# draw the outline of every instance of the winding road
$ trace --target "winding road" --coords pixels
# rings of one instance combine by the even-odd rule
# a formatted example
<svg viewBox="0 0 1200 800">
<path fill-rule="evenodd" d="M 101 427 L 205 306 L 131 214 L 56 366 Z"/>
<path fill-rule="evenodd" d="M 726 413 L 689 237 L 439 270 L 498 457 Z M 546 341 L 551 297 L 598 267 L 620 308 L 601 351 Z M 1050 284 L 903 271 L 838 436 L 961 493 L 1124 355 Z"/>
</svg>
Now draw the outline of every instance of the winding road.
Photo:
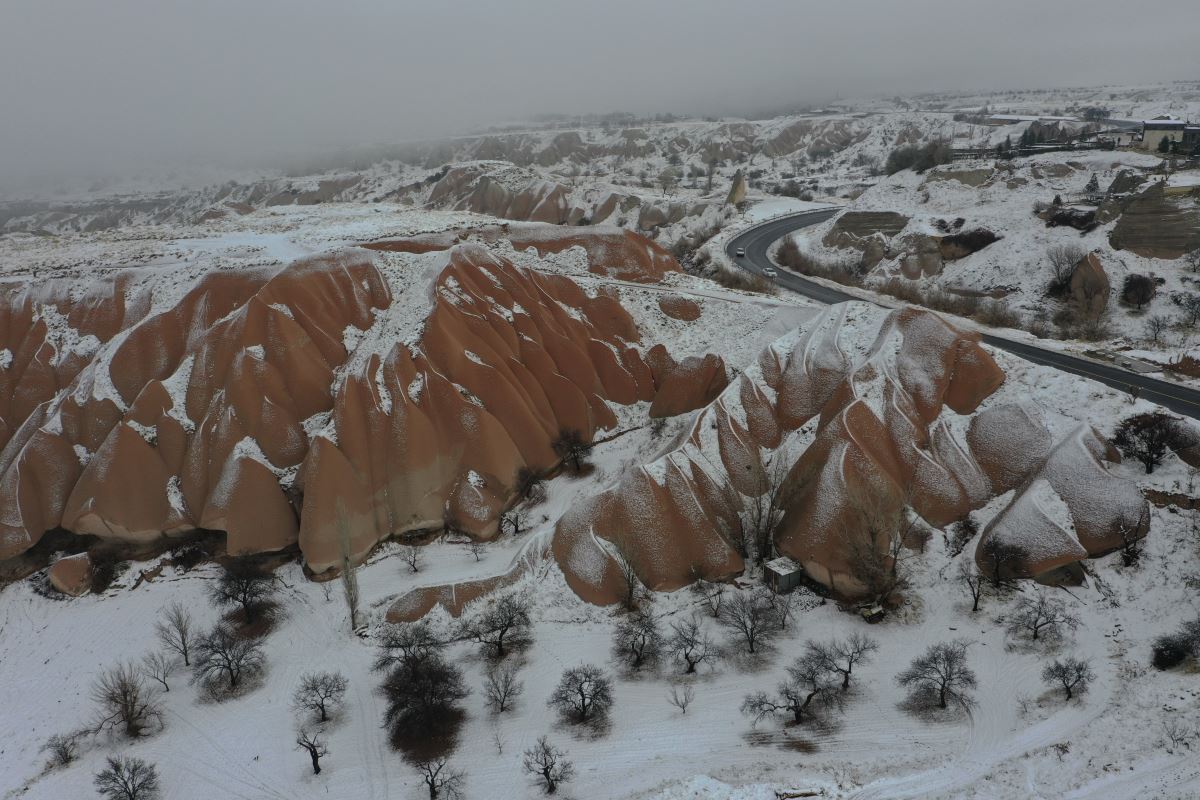
<svg viewBox="0 0 1200 800">
<path fill-rule="evenodd" d="M 1093 360 L 990 334 L 985 333 L 981 336 L 985 343 L 1036 364 L 1047 366 L 1094 380 L 1128 393 L 1136 387 L 1137 396 L 1192 419 L 1200 419 L 1200 391 Z M 744 270 L 761 275 L 764 269 L 774 269 L 778 272 L 773 281 L 781 287 L 825 304 L 863 300 L 836 288 L 784 269 L 772 261 L 768 251 L 774 243 L 791 232 L 820 223 L 836 215 L 841 209 L 834 208 L 797 213 L 759 225 L 733 238 L 726 246 L 726 253 L 734 263 Z M 735 252 L 743 247 L 746 255 L 739 257 Z"/>
</svg>

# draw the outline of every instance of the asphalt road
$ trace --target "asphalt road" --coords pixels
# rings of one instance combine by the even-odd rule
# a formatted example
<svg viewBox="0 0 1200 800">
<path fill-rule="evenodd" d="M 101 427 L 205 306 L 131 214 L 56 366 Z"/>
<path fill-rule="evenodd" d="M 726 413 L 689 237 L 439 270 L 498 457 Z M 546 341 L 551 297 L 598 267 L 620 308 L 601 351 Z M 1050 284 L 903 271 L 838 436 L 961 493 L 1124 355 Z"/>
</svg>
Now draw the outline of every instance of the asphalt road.
<svg viewBox="0 0 1200 800">
<path fill-rule="evenodd" d="M 1166 381 L 1149 377 L 1098 361 L 1074 356 L 989 334 L 983 334 L 983 342 L 1031 362 L 1088 378 L 1125 392 L 1136 391 L 1137 397 L 1155 403 L 1184 416 L 1200 420 L 1200 392 Z M 860 299 L 835 288 L 819 283 L 778 267 L 769 259 L 768 250 L 773 244 L 790 232 L 822 222 L 838 213 L 838 208 L 790 215 L 752 229 L 734 238 L 728 243 L 726 251 L 731 260 L 743 269 L 759 275 L 766 268 L 776 269 L 778 275 L 773 281 L 781 287 L 826 304 L 833 304 Z M 737 248 L 744 248 L 746 256 L 735 256 Z"/>
</svg>

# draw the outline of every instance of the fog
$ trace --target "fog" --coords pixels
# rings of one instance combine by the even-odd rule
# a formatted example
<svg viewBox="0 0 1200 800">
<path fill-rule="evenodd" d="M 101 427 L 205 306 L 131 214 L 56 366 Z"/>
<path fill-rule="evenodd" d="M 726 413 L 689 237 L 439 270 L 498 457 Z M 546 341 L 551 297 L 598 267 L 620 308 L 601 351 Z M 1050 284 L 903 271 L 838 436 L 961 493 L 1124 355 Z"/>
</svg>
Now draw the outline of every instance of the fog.
<svg viewBox="0 0 1200 800">
<path fill-rule="evenodd" d="M 606 2 L 438 0 L 4 0 L 0 5 L 0 188 L 45 186 L 63 180 L 196 165 L 239 167 L 278 163 L 281 158 L 360 144 L 431 137 L 544 112 L 574 113 L 614 111 L 738 114 L 826 101 L 836 97 L 951 90 L 1159 82 L 1197 77 L 1200 4 L 1193 0 L 1158 0 L 1150 5 L 1127 0 L 971 2 L 967 0 L 760 0 L 610 0 Z"/>
</svg>

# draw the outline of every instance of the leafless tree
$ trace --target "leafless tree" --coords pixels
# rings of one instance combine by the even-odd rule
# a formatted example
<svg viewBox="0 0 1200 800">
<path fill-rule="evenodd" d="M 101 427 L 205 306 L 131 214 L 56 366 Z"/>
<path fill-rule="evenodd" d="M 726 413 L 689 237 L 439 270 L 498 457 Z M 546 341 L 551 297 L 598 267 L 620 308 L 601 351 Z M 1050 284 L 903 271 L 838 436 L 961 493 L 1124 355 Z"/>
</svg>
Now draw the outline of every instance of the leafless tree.
<svg viewBox="0 0 1200 800">
<path fill-rule="evenodd" d="M 185 667 L 190 667 L 190 657 L 196 636 L 196 633 L 191 615 L 179 601 L 172 601 L 164 610 L 162 617 L 156 624 L 156 635 L 164 647 L 176 653 L 183 658 Z"/>
<path fill-rule="evenodd" d="M 618 585 L 620 589 L 622 607 L 631 612 L 637 605 L 639 592 L 642 587 L 635 565 L 635 557 L 636 549 L 633 545 L 629 535 L 622 531 L 617 534 L 612 541 L 616 553 L 614 558 L 618 571 Z"/>
<path fill-rule="evenodd" d="M 399 665 L 416 663 L 435 653 L 439 653 L 445 645 L 435 634 L 429 624 L 423 621 L 393 625 L 384 632 L 380 640 L 381 652 L 374 665 L 374 669 L 379 670 L 390 669 Z"/>
<path fill-rule="evenodd" d="M 81 732 L 66 734 L 57 734 L 50 737 L 42 747 L 41 751 L 48 753 L 49 757 L 47 767 L 52 768 L 66 766 L 73 762 L 78 756 L 78 742 Z"/>
<path fill-rule="evenodd" d="M 240 606 L 245 623 L 252 624 L 269 605 L 275 591 L 273 577 L 265 571 L 260 563 L 252 557 L 236 557 L 227 563 L 218 581 L 212 584 L 209 591 L 211 600 L 218 606 Z"/>
<path fill-rule="evenodd" d="M 381 688 L 387 702 L 384 721 L 394 737 L 427 739 L 443 732 L 451 727 L 456 716 L 458 703 L 469 694 L 459 669 L 445 660 L 438 651 L 430 651 L 409 660 L 398 661 L 391 669 Z"/>
<path fill-rule="evenodd" d="M 503 713 L 511 707 L 516 698 L 523 693 L 524 684 L 516 679 L 517 669 L 514 663 L 490 667 L 485 678 L 484 688 L 485 696 L 489 705 L 498 713 Z"/>
<path fill-rule="evenodd" d="M 518 496 L 530 505 L 535 505 L 545 500 L 546 493 L 544 479 L 540 472 L 528 467 L 520 467 L 517 472 L 514 482 L 514 487 Z"/>
<path fill-rule="evenodd" d="M 1075 693 L 1084 694 L 1095 677 L 1089 661 L 1071 657 L 1060 660 L 1056 660 L 1044 668 L 1042 674 L 1043 681 L 1052 686 L 1057 684 L 1064 690 L 1067 702 L 1071 700 Z"/>
<path fill-rule="evenodd" d="M 526 773 L 538 777 L 546 794 L 554 794 L 561 783 L 569 782 L 574 774 L 574 765 L 566 759 L 567 753 L 551 744 L 546 736 L 541 736 L 533 748 L 525 751 L 523 755 L 523 766 Z"/>
<path fill-rule="evenodd" d="M 1196 249 L 1184 255 L 1184 261 L 1188 270 L 1194 273 L 1200 272 L 1200 249 Z"/>
<path fill-rule="evenodd" d="M 666 643 L 666 648 L 676 662 L 684 666 L 685 675 L 695 673 L 699 665 L 714 662 L 718 656 L 718 652 L 696 616 L 671 624 L 671 634 Z"/>
<path fill-rule="evenodd" d="M 724 583 L 707 580 L 699 576 L 699 571 L 694 568 L 693 573 L 695 579 L 691 587 L 692 592 L 696 594 L 713 618 L 719 618 L 727 587 Z"/>
<path fill-rule="evenodd" d="M 1128 567 L 1136 565 L 1141 557 L 1141 552 L 1144 541 L 1135 527 L 1121 525 L 1120 530 L 1122 541 L 1121 551 L 1123 564 Z"/>
<path fill-rule="evenodd" d="M 587 464 L 587 459 L 594 445 L 585 440 L 581 432 L 576 429 L 562 429 L 552 445 L 554 450 L 562 462 L 571 468 L 574 473 L 579 474 Z"/>
<path fill-rule="evenodd" d="M 428 791 L 430 800 L 460 800 L 463 796 L 463 786 L 465 782 L 465 773 L 460 770 L 455 770 L 450 767 L 445 757 L 417 761 L 416 767 Z"/>
<path fill-rule="evenodd" d="M 612 682 L 604 671 L 594 665 L 584 664 L 565 671 L 550 699 L 548 704 L 555 708 L 565 717 L 577 722 L 585 722 L 596 717 L 605 715 L 613 703 Z"/>
<path fill-rule="evenodd" d="M 788 485 L 789 466 L 782 457 L 777 456 L 769 465 L 753 467 L 755 483 L 754 494 L 744 499 L 741 519 L 747 535 L 754 547 L 754 556 L 761 562 L 774 557 L 774 539 L 783 520 L 786 504 L 792 492 Z"/>
<path fill-rule="evenodd" d="M 316 672 L 303 674 L 293 696 L 293 704 L 296 709 L 317 714 L 320 722 L 326 722 L 330 715 L 341 703 L 347 690 L 348 680 L 344 675 L 338 672 Z"/>
<path fill-rule="evenodd" d="M 1006 542 L 994 535 L 988 537 L 982 546 L 982 553 L 989 567 L 989 575 L 992 586 L 997 589 L 1005 585 L 1023 569 L 1029 558 L 1028 552 L 1020 546 Z"/>
<path fill-rule="evenodd" d="M 1192 292 L 1193 293 L 1183 293 L 1178 296 L 1178 303 L 1183 310 L 1186 317 L 1186 321 L 1189 326 L 1194 327 L 1200 324 L 1200 294 Z"/>
<path fill-rule="evenodd" d="M 682 714 L 686 714 L 687 710 L 694 698 L 695 694 L 694 686 L 689 683 L 675 683 L 672 686 L 668 699 L 671 704 L 680 710 Z"/>
<path fill-rule="evenodd" d="M 524 594 L 511 592 L 489 600 L 482 610 L 463 620 L 460 628 L 462 635 L 483 645 L 492 657 L 499 659 L 504 657 L 512 647 L 517 646 L 528 640 L 531 624 L 530 612 L 532 607 L 530 599 Z"/>
<path fill-rule="evenodd" d="M 1176 418 L 1160 411 L 1130 416 L 1120 423 L 1112 439 L 1113 443 L 1124 456 L 1138 460 L 1145 468 L 1146 474 L 1150 474 L 1163 460 L 1169 451 L 1181 449 L 1197 444 L 1195 435 Z"/>
<path fill-rule="evenodd" d="M 468 543 L 468 550 L 474 558 L 475 562 L 479 562 L 484 550 L 484 546 L 482 542 L 475 540 L 470 540 Z"/>
<path fill-rule="evenodd" d="M 760 590 L 749 593 L 739 592 L 726 602 L 724 613 L 720 621 L 745 648 L 748 653 L 753 654 L 766 642 L 770 641 L 780 631 L 780 623 L 773 599 L 767 590 Z"/>
<path fill-rule="evenodd" d="M 907 587 L 909 581 L 903 558 L 905 540 L 915 528 L 917 516 L 909 514 L 905 507 L 892 507 L 891 499 L 881 492 L 854 499 L 850 504 L 855 514 L 844 532 L 847 545 L 850 568 L 854 576 L 863 586 L 868 598 L 875 603 L 881 602 L 890 595 Z"/>
<path fill-rule="evenodd" d="M 1176 749 L 1182 746 L 1186 747 L 1190 747 L 1190 742 L 1197 732 L 1183 721 L 1172 717 L 1167 719 L 1162 722 L 1162 726 L 1165 737 L 1171 747 Z"/>
<path fill-rule="evenodd" d="M 515 536 L 524 531 L 526 526 L 526 513 L 519 507 L 514 507 L 504 511 L 500 516 L 498 526 L 501 533 L 508 532 Z"/>
<path fill-rule="evenodd" d="M 977 686 L 976 674 L 967 665 L 967 649 L 970 643 L 962 639 L 932 645 L 896 678 L 898 685 L 907 689 L 916 701 L 936 698 L 938 708 L 946 709 L 951 701 L 966 710 L 974 704 L 969 692 Z"/>
<path fill-rule="evenodd" d="M 1044 591 L 1036 590 L 1034 596 L 1022 598 L 1009 618 L 1007 628 L 1010 634 L 1017 636 L 1027 635 L 1033 642 L 1043 638 L 1055 639 L 1062 635 L 1063 629 L 1074 630 L 1079 624 L 1079 618 L 1070 612 L 1061 599 L 1051 597 Z"/>
<path fill-rule="evenodd" d="M 422 564 L 422 552 L 420 547 L 416 545 L 411 544 L 404 547 L 402 551 L 402 558 L 409 568 L 412 573 L 418 573 Z"/>
<path fill-rule="evenodd" d="M 265 670 L 265 657 L 262 646 L 257 640 L 243 638 L 225 624 L 219 624 L 207 635 L 198 640 L 196 647 L 196 657 L 193 669 L 197 679 L 206 683 L 212 692 L 223 690 L 230 693 L 235 692 L 246 679 L 258 676 Z"/>
<path fill-rule="evenodd" d="M 154 766 L 138 758 L 108 757 L 105 768 L 95 776 L 94 784 L 98 792 L 108 800 L 156 800 L 160 795 L 160 786 L 157 772 Z"/>
<path fill-rule="evenodd" d="M 328 755 L 328 748 L 321 736 L 321 731 L 304 728 L 300 728 L 297 732 L 295 741 L 296 749 L 301 749 L 307 752 L 311 760 L 313 773 L 318 775 L 321 771 L 320 759 Z"/>
<path fill-rule="evenodd" d="M 141 666 L 141 674 L 146 677 L 160 684 L 166 693 L 170 690 L 168 678 L 173 666 L 172 660 L 161 652 L 156 651 L 147 654 L 143 659 Z"/>
<path fill-rule="evenodd" d="M 1163 315 L 1152 315 L 1145 321 L 1145 328 L 1146 334 L 1153 342 L 1157 343 L 1163 333 L 1169 329 L 1172 323 L 1171 319 Z"/>
<path fill-rule="evenodd" d="M 880 647 L 877 642 L 864 634 L 856 632 L 843 640 L 836 640 L 825 643 L 818 643 L 810 640 L 806 645 L 806 650 L 822 660 L 828 670 L 841 676 L 841 691 L 849 690 L 854 666 L 869 662 Z"/>
<path fill-rule="evenodd" d="M 793 619 L 795 614 L 797 599 L 797 595 L 791 592 L 783 593 L 771 593 L 770 595 L 781 630 L 787 630 L 789 624 Z"/>
<path fill-rule="evenodd" d="M 162 723 L 162 715 L 157 693 L 144 683 L 137 668 L 129 664 L 122 664 L 105 670 L 94 683 L 91 690 L 91 697 L 99 708 L 99 717 L 94 730 L 120 730 L 128 737 L 137 738 L 145 734 L 152 725 Z"/>
<path fill-rule="evenodd" d="M 982 598 L 986 579 L 971 560 L 961 560 L 958 565 L 956 576 L 957 581 L 973 600 L 972 613 L 977 612 Z"/>
<path fill-rule="evenodd" d="M 1087 254 L 1082 247 L 1072 244 L 1062 244 L 1047 249 L 1047 258 L 1051 271 L 1050 294 L 1055 295 L 1061 295 L 1068 288 L 1076 267 Z"/>
<path fill-rule="evenodd" d="M 1125 275 L 1121 293 L 1121 300 L 1127 304 L 1133 305 L 1139 310 L 1153 299 L 1157 288 L 1154 280 L 1150 275 L 1132 274 Z"/>
<path fill-rule="evenodd" d="M 838 684 L 837 672 L 832 670 L 821 652 L 811 647 L 786 670 L 787 678 L 778 685 L 774 697 L 762 691 L 747 695 L 742 705 L 742 711 L 758 720 L 781 713 L 791 713 L 794 724 L 803 724 L 806 715 L 819 708 L 831 705 L 838 705 L 842 702 Z"/>
<path fill-rule="evenodd" d="M 349 613 L 351 631 L 358 628 L 358 615 L 360 596 L 357 579 L 357 571 L 352 559 L 351 532 L 348 518 L 343 501 L 340 497 L 336 503 L 336 521 L 341 562 L 340 578 Z"/>
<path fill-rule="evenodd" d="M 644 666 L 654 664 L 659 656 L 662 644 L 662 637 L 657 621 L 648 609 L 639 609 L 627 614 L 618 620 L 614 631 L 613 648 L 616 657 L 625 662 L 632 670 L 637 670 Z"/>
</svg>

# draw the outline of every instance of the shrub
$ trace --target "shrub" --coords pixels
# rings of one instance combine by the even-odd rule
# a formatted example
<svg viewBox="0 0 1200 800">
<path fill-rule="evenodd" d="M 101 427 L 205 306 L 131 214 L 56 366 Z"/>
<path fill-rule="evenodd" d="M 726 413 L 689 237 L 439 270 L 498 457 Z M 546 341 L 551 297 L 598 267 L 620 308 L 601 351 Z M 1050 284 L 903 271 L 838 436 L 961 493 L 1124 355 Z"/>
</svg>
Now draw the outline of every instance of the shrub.
<svg viewBox="0 0 1200 800">
<path fill-rule="evenodd" d="M 892 175 L 906 169 L 912 169 L 918 173 L 923 172 L 937 165 L 949 163 L 952 159 L 952 150 L 949 143 L 943 140 L 935 140 L 922 145 L 903 145 L 894 149 L 889 153 L 884 169 L 887 175 Z"/>
</svg>

